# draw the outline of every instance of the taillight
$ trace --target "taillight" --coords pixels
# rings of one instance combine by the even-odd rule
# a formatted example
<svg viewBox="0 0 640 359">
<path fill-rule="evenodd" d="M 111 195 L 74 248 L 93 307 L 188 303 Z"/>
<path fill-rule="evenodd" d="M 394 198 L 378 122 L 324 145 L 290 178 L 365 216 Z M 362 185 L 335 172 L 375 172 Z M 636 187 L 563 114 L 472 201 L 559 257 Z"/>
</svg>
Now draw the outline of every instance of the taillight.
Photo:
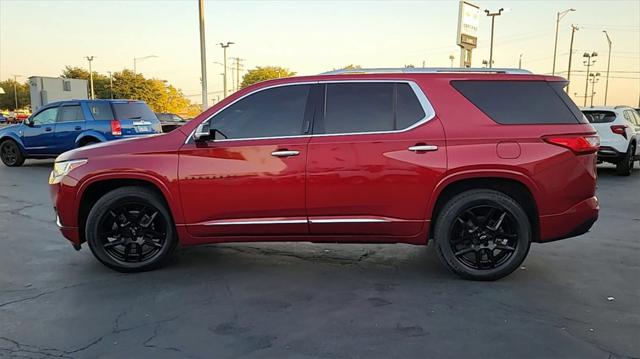
<svg viewBox="0 0 640 359">
<path fill-rule="evenodd" d="M 122 134 L 122 129 L 121 124 L 119 120 L 114 119 L 114 120 L 111 121 L 111 129 L 112 135 L 117 136 L 123 135 Z"/>
<path fill-rule="evenodd" d="M 612 132 L 619 135 L 623 136 L 626 140 L 627 138 L 626 129 L 629 127 L 626 125 L 613 125 L 611 126 L 610 127 Z"/>
<path fill-rule="evenodd" d="M 587 135 L 569 136 L 565 135 L 563 136 L 550 136 L 542 138 L 548 143 L 564 147 L 569 149 L 576 154 L 585 154 L 597 152 L 600 145 L 600 141 L 599 136 L 595 135 Z"/>
</svg>

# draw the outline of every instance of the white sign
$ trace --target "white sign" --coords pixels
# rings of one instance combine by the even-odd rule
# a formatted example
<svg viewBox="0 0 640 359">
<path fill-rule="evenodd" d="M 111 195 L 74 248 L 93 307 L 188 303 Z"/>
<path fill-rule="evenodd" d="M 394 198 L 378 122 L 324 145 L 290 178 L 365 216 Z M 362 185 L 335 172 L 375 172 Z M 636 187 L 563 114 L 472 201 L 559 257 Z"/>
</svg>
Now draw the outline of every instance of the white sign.
<svg viewBox="0 0 640 359">
<path fill-rule="evenodd" d="M 457 31 L 457 45 L 470 48 L 475 48 L 477 44 L 477 37 L 479 25 L 480 13 L 480 8 L 477 6 L 466 1 L 460 1 L 459 6 L 458 33 Z"/>
</svg>

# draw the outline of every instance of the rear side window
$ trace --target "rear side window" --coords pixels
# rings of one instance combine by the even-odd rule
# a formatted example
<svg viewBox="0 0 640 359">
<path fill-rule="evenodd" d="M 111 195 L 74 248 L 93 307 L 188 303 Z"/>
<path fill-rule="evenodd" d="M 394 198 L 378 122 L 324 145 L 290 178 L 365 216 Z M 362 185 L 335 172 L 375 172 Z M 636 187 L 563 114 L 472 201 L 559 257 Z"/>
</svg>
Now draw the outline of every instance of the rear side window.
<svg viewBox="0 0 640 359">
<path fill-rule="evenodd" d="M 381 132 L 406 129 L 424 118 L 425 112 L 415 93 L 409 84 L 403 83 L 382 82 L 378 83 L 366 82 L 347 82 L 343 83 L 330 83 L 326 85 L 324 118 L 314 124 L 314 134 L 331 134 Z"/>
<path fill-rule="evenodd" d="M 121 120 L 145 120 L 149 121 L 154 120 L 158 120 L 156 116 L 149 108 L 146 103 L 136 102 L 130 102 L 126 103 L 113 103 L 113 108 L 114 114 L 116 119 Z"/>
<path fill-rule="evenodd" d="M 70 106 L 62 106 L 59 111 L 57 122 L 68 122 L 83 121 L 85 120 L 84 115 L 80 106 L 78 105 L 74 105 Z"/>
<path fill-rule="evenodd" d="M 615 112 L 611 111 L 583 111 L 587 119 L 590 123 L 608 123 L 612 122 L 616 119 L 616 115 Z"/>
<path fill-rule="evenodd" d="M 503 81 L 499 80 L 487 81 L 472 81 L 451 81 L 452 86 L 478 108 L 494 121 L 501 124 L 575 124 L 584 122 L 584 116 L 570 98 L 563 91 L 564 82 L 530 81 Z"/>
<path fill-rule="evenodd" d="M 110 121 L 114 119 L 113 113 L 110 104 L 107 102 L 89 102 L 88 105 L 90 111 L 94 119 L 99 121 L 102 120 Z"/>
</svg>

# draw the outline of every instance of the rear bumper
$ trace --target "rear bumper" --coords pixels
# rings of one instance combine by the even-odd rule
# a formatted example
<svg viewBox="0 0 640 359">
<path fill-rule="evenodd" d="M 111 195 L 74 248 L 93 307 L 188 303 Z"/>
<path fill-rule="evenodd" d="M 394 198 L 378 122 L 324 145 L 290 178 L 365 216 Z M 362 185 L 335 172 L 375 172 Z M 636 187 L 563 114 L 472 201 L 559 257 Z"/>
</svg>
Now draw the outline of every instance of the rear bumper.
<svg viewBox="0 0 640 359">
<path fill-rule="evenodd" d="M 606 146 L 601 146 L 599 150 L 598 151 L 598 160 L 603 161 L 618 161 L 622 159 L 626 156 L 626 152 L 621 152 L 616 149 L 612 147 Z"/>
<path fill-rule="evenodd" d="M 568 210 L 560 214 L 544 216 L 540 216 L 540 235 L 539 242 L 548 242 L 578 236 L 588 232 L 598 218 L 599 206 L 597 198 L 594 196 L 579 203 Z"/>
</svg>

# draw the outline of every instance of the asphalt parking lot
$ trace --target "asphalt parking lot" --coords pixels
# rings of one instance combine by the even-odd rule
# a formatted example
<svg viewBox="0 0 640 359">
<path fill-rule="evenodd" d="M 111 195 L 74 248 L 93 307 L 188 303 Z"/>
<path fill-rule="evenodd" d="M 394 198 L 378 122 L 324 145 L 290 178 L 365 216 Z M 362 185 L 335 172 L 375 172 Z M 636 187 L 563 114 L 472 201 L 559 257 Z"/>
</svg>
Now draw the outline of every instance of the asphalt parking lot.
<svg viewBox="0 0 640 359">
<path fill-rule="evenodd" d="M 346 245 L 263 243 L 213 245 L 180 249 L 168 267 L 152 272 L 127 275 L 113 272 L 97 262 L 86 247 L 78 253 L 62 238 L 55 226 L 46 183 L 52 161 L 29 161 L 21 168 L 0 167 L 0 357 L 54 357 L 93 358 L 97 357 L 282 358 L 550 358 L 601 358 L 640 357 L 640 170 L 627 178 L 616 176 L 612 167 L 600 167 L 598 195 L 601 201 L 601 217 L 591 232 L 581 237 L 533 247 L 521 269 L 501 281 L 485 283 L 464 281 L 447 272 L 438 261 L 432 248 L 406 245 Z"/>
</svg>

